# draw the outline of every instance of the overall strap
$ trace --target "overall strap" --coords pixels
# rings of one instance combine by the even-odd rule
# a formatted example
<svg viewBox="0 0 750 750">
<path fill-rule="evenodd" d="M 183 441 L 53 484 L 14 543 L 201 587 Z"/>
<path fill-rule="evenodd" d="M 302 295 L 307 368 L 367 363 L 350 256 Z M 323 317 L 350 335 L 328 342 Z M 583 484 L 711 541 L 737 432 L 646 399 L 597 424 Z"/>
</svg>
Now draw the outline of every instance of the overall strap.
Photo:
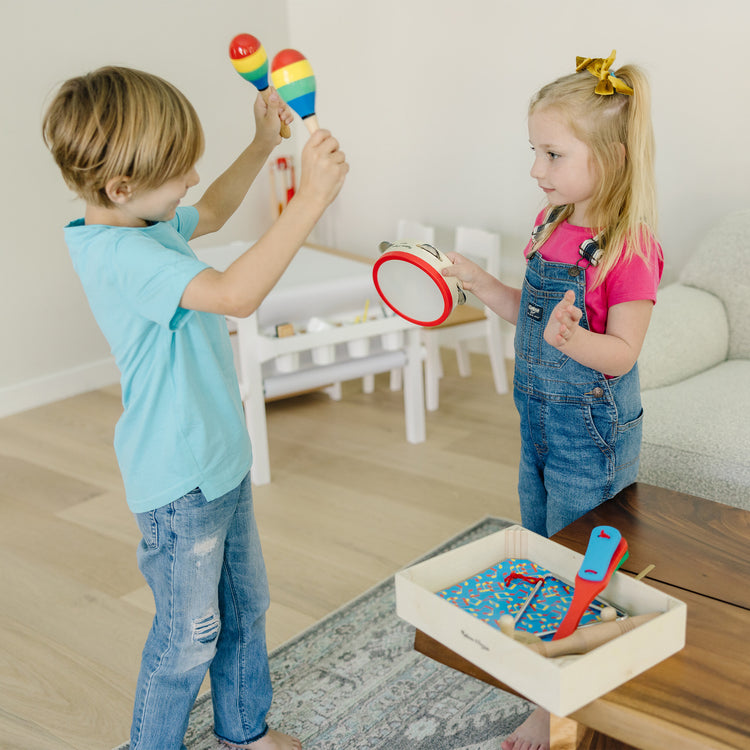
<svg viewBox="0 0 750 750">
<path fill-rule="evenodd" d="M 566 206 L 556 206 L 550 208 L 546 214 L 541 224 L 534 227 L 531 234 L 532 247 L 527 257 L 528 261 L 537 251 L 537 247 L 540 239 L 545 229 L 557 219 Z"/>
<path fill-rule="evenodd" d="M 579 247 L 579 255 L 581 259 L 575 264 L 581 267 L 581 261 L 586 261 L 584 268 L 590 265 L 595 266 L 599 263 L 603 255 L 606 242 L 603 230 L 594 237 L 583 241 Z M 550 209 L 545 216 L 541 224 L 534 227 L 531 236 L 532 246 L 530 252 L 526 257 L 527 261 L 537 252 L 540 239 L 546 228 L 551 224 L 555 222 L 565 208 L 565 206 L 555 206 Z"/>
</svg>

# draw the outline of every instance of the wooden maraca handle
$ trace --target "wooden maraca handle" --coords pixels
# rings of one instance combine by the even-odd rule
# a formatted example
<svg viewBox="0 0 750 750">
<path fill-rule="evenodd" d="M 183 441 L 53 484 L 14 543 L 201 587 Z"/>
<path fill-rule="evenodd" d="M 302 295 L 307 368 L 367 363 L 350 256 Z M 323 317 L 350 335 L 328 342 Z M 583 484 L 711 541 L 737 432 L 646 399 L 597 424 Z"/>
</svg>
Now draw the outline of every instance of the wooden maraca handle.
<svg viewBox="0 0 750 750">
<path fill-rule="evenodd" d="M 289 127 L 282 119 L 280 126 L 280 130 L 279 132 L 282 138 L 290 138 L 291 132 Z M 260 92 L 263 98 L 268 106 L 271 90 L 270 88 L 266 88 Z"/>
<path fill-rule="evenodd" d="M 627 618 L 619 621 L 599 623 L 581 628 L 575 631 L 569 636 L 553 641 L 528 644 L 529 648 L 546 657 L 551 658 L 560 656 L 585 653 L 625 633 L 629 632 L 659 615 L 659 611 Z"/>
<path fill-rule="evenodd" d="M 306 126 L 310 134 L 312 134 L 320 128 L 316 113 L 303 118 L 303 122 Z"/>
</svg>

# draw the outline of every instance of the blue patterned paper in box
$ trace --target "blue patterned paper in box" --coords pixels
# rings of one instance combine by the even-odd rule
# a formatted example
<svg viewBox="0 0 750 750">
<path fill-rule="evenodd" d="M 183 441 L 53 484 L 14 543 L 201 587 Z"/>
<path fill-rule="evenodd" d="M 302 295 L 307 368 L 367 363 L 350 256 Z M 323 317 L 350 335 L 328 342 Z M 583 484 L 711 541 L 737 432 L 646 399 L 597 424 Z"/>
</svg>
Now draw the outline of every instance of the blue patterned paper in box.
<svg viewBox="0 0 750 750">
<path fill-rule="evenodd" d="M 499 630 L 499 618 L 506 613 L 514 617 L 534 590 L 538 578 L 549 576 L 536 594 L 515 626 L 516 629 L 536 634 L 549 633 L 540 637 L 548 640 L 553 637 L 551 631 L 555 631 L 562 621 L 572 600 L 573 587 L 556 578 L 551 572 L 528 559 L 509 558 L 465 580 L 436 593 L 436 594 Z M 581 619 L 581 626 L 600 620 L 600 609 L 589 606 Z M 523 576 L 533 580 L 524 580 Z"/>
</svg>

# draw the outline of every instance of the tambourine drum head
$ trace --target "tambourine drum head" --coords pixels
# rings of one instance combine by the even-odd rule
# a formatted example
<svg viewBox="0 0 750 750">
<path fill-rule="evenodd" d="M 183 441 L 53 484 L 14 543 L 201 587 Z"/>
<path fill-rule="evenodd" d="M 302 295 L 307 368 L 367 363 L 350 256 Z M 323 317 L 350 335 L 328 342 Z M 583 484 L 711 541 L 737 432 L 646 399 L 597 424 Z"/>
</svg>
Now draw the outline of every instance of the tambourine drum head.
<svg viewBox="0 0 750 750">
<path fill-rule="evenodd" d="M 400 316 L 411 322 L 424 326 L 432 326 L 439 325 L 447 318 L 453 307 L 453 300 L 446 281 L 435 268 L 410 255 L 393 252 L 381 257 L 376 263 L 373 270 L 374 281 L 379 294 L 390 308 Z"/>
</svg>

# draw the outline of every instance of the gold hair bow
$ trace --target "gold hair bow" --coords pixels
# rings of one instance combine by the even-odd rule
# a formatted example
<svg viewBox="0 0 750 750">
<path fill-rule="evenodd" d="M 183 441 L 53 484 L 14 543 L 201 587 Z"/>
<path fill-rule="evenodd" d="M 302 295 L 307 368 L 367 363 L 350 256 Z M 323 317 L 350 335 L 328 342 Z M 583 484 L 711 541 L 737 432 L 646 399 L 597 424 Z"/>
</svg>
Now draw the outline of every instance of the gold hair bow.
<svg viewBox="0 0 750 750">
<path fill-rule="evenodd" d="M 591 59 L 593 58 L 576 57 L 576 73 L 585 70 L 600 79 L 595 88 L 595 93 L 599 95 L 611 95 L 616 92 L 628 95 L 633 95 L 633 89 L 615 75 L 610 72 L 610 68 L 615 58 L 616 50 L 613 50 L 610 56 L 605 59 L 599 58 Z"/>
</svg>

